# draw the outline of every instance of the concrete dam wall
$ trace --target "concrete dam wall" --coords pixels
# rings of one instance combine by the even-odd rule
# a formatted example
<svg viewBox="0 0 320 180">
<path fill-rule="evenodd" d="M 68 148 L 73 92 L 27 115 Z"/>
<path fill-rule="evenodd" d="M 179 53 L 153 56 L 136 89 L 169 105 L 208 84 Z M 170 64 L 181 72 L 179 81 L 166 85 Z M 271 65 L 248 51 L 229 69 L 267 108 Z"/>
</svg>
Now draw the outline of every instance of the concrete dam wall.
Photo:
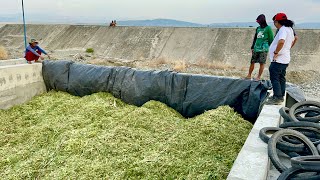
<svg viewBox="0 0 320 180">
<path fill-rule="evenodd" d="M 137 60 L 148 61 L 162 58 L 169 61 L 180 60 L 184 60 L 193 63 L 200 60 L 204 61 L 213 62 L 219 61 L 228 64 L 236 66 L 247 66 L 251 56 L 250 49 L 254 34 L 255 28 L 185 28 L 163 27 L 118 27 L 75 25 L 27 25 L 27 32 L 28 38 L 36 38 L 40 40 L 41 46 L 59 58 L 67 58 L 72 54 L 81 52 L 84 53 L 87 48 L 93 48 L 95 52 L 95 56 L 102 58 L 126 60 Z M 292 52 L 292 59 L 291 68 L 298 70 L 318 70 L 320 67 L 320 30 L 296 30 L 299 38 L 298 42 Z M 23 56 L 24 47 L 23 38 L 23 25 L 8 24 L 0 28 L 0 44 L 7 48 L 9 52 L 10 58 L 18 58 Z"/>
</svg>

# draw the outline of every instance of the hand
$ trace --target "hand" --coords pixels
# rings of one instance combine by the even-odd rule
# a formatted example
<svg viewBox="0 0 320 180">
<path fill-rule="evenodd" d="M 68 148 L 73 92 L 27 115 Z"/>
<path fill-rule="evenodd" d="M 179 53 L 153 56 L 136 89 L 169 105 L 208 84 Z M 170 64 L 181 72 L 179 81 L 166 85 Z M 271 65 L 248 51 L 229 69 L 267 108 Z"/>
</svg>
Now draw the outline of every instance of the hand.
<svg viewBox="0 0 320 180">
<path fill-rule="evenodd" d="M 273 62 L 274 62 L 278 61 L 276 60 L 278 56 L 278 54 L 274 54 L 273 58 Z"/>
<path fill-rule="evenodd" d="M 44 60 L 44 57 L 42 56 L 39 57 L 41 58 L 39 59 Z"/>
</svg>

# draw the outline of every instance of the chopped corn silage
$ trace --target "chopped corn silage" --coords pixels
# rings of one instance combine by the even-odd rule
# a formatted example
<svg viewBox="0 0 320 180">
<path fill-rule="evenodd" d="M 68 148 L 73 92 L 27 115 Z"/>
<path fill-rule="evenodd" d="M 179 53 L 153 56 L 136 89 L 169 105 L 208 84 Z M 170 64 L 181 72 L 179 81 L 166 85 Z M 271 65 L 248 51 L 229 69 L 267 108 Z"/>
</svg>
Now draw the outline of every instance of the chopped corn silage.
<svg viewBox="0 0 320 180">
<path fill-rule="evenodd" d="M 201 115 L 188 119 L 183 118 L 180 114 L 162 103 L 154 101 L 150 101 L 139 107 L 127 104 L 107 93 L 98 93 L 80 98 L 61 92 L 48 92 L 48 93 L 35 97 L 28 103 L 14 107 L 8 110 L 0 110 L 0 174 L 3 179 L 24 179 L 28 178 L 47 179 L 94 179 L 98 178 L 111 179 L 225 179 L 233 164 L 252 127 L 251 123 L 243 119 L 229 107 L 224 106 L 214 110 L 207 111 Z"/>
</svg>

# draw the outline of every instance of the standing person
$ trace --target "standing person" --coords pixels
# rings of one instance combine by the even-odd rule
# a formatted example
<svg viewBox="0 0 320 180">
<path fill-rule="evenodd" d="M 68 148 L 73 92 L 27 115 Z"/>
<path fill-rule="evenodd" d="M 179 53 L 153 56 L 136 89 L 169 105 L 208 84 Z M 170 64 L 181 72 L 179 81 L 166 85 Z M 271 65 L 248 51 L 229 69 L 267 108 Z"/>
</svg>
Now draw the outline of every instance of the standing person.
<svg viewBox="0 0 320 180">
<path fill-rule="evenodd" d="M 286 74 L 286 70 L 291 59 L 290 54 L 290 50 L 294 43 L 295 39 L 293 29 L 294 21 L 288 20 L 286 14 L 282 13 L 277 13 L 273 19 L 275 27 L 279 30 L 275 37 L 270 47 L 269 51 L 269 55 L 271 62 L 269 69 L 270 74 L 270 78 L 273 88 L 273 96 L 268 99 L 267 104 L 280 104 L 283 102 L 285 93 L 286 84 L 286 80 L 285 76 Z"/>
<path fill-rule="evenodd" d="M 293 28 L 294 38 L 294 42 L 292 44 L 291 48 L 295 45 L 298 39 L 298 37 L 294 29 Z M 279 29 L 277 29 L 276 31 L 276 35 L 278 33 Z M 273 18 L 273 22 L 275 19 L 275 15 Z"/>
<path fill-rule="evenodd" d="M 256 32 L 254 38 L 251 48 L 252 54 L 251 61 L 248 74 L 246 78 L 247 79 L 251 79 L 251 76 L 254 69 L 255 63 L 259 63 L 260 65 L 259 72 L 255 80 L 260 80 L 261 76 L 263 72 L 266 61 L 269 48 L 269 45 L 272 43 L 274 36 L 273 32 L 270 26 L 267 25 L 266 19 L 264 14 L 260 14 L 257 18 L 256 21 L 260 26 L 256 28 Z"/>
<path fill-rule="evenodd" d="M 35 39 L 31 39 L 29 43 L 29 45 L 26 49 L 25 56 L 25 58 L 29 64 L 31 64 L 38 61 L 39 59 L 44 60 L 44 57 L 41 55 L 42 53 L 48 56 L 49 60 L 50 58 L 50 56 L 42 49 L 37 45 L 39 44 L 38 41 Z"/>
</svg>

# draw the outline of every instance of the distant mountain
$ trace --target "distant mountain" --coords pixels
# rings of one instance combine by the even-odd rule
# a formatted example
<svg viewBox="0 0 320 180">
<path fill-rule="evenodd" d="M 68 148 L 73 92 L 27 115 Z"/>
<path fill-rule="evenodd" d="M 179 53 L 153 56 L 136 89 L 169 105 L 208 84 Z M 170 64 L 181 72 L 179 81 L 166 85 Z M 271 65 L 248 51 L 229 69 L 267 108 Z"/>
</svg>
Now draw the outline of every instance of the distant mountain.
<svg viewBox="0 0 320 180">
<path fill-rule="evenodd" d="M 233 22 L 231 23 L 213 23 L 208 26 L 210 27 L 256 27 L 258 24 L 255 22 Z"/>
<path fill-rule="evenodd" d="M 117 21 L 118 25 L 123 26 L 148 26 L 171 27 L 224 27 L 235 28 L 237 27 L 242 28 L 253 27 L 257 27 L 258 24 L 255 22 L 242 22 L 222 23 L 202 24 L 176 20 L 170 19 L 155 19 L 151 20 L 134 20 L 120 21 L 122 20 Z M 27 14 L 26 19 L 27 23 L 49 23 L 55 24 L 59 23 L 64 24 L 78 24 L 107 25 L 111 22 L 106 22 L 106 18 L 102 17 L 93 18 L 84 16 L 82 17 L 72 17 L 58 16 L 50 14 L 45 15 L 33 14 Z M 7 15 L 0 15 L 0 22 L 6 22 L 21 23 L 22 19 L 21 14 L 9 14 Z M 302 23 L 298 24 L 297 23 L 295 28 L 300 29 L 320 29 L 320 23 Z M 274 23 L 270 22 L 267 24 L 271 25 Z"/>
<path fill-rule="evenodd" d="M 195 23 L 188 22 L 169 19 L 154 19 L 152 20 L 137 20 L 121 21 L 117 21 L 118 24 L 122 26 L 154 26 L 171 27 L 205 27 L 206 25 Z"/>
<path fill-rule="evenodd" d="M 208 26 L 213 27 L 239 27 L 243 28 L 248 27 L 256 27 L 259 25 L 255 22 L 236 22 L 232 23 L 213 23 Z M 294 28 L 299 29 L 320 29 L 320 23 L 298 23 L 300 24 L 296 24 Z M 273 26 L 273 22 L 268 22 L 268 24 Z"/>
</svg>

